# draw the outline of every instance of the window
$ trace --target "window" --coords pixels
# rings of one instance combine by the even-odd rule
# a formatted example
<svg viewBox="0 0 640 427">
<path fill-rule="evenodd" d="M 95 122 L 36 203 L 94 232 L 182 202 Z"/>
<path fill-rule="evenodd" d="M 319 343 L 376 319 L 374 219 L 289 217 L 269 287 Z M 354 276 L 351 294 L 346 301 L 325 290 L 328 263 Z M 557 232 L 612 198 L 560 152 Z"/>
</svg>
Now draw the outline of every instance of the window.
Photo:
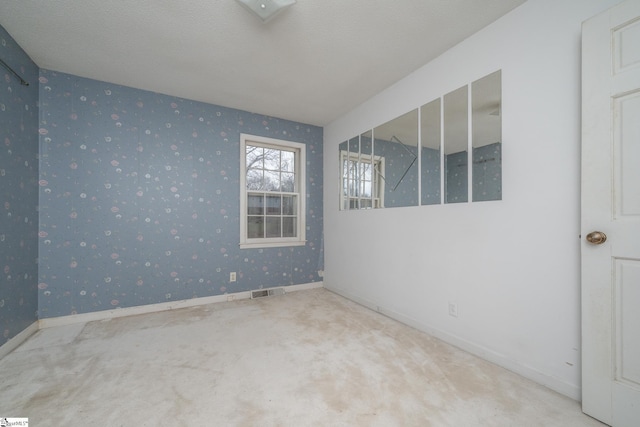
<svg viewBox="0 0 640 427">
<path fill-rule="evenodd" d="M 305 145 L 300 143 L 241 134 L 241 159 L 240 244 L 241 248 L 248 248 L 305 245 Z"/>
<path fill-rule="evenodd" d="M 379 208 L 384 206 L 384 181 L 380 179 L 384 172 L 384 158 L 377 156 L 373 156 L 360 153 L 349 153 L 343 150 L 341 153 L 342 174 L 341 181 L 342 188 L 340 205 L 342 210 L 359 209 Z"/>
</svg>

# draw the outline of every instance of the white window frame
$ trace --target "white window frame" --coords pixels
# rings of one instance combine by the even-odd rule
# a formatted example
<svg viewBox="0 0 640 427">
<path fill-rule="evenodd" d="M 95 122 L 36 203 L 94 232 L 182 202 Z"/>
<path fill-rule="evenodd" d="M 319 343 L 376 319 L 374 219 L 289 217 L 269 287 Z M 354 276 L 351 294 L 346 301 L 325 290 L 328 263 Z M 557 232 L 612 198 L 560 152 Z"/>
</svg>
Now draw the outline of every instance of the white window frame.
<svg viewBox="0 0 640 427">
<path fill-rule="evenodd" d="M 384 176 L 385 164 L 385 159 L 381 156 L 374 156 L 367 154 L 349 152 L 345 150 L 340 150 L 340 210 L 352 210 L 363 209 L 380 208 L 384 207 L 384 190 L 385 184 L 384 179 L 380 179 Z M 372 195 L 369 197 L 362 197 L 349 195 L 345 195 L 343 190 L 344 182 L 344 173 L 343 166 L 346 159 L 350 161 L 355 161 L 359 163 L 367 163 L 371 165 L 372 171 Z M 360 208 L 360 200 L 369 200 L 371 203 L 371 207 Z M 351 201 L 355 201 L 358 207 L 354 208 L 351 207 Z"/>
<path fill-rule="evenodd" d="M 297 246 L 302 246 L 306 244 L 306 168 L 306 145 L 301 143 L 246 134 L 240 134 L 240 249 Z M 293 192 L 298 195 L 297 214 L 297 237 L 275 238 L 270 237 L 260 238 L 247 238 L 247 223 L 248 219 L 247 204 L 248 193 L 254 191 L 248 191 L 246 185 L 246 149 L 247 145 L 260 146 L 273 149 L 294 151 L 296 155 L 295 169 L 297 191 Z"/>
</svg>

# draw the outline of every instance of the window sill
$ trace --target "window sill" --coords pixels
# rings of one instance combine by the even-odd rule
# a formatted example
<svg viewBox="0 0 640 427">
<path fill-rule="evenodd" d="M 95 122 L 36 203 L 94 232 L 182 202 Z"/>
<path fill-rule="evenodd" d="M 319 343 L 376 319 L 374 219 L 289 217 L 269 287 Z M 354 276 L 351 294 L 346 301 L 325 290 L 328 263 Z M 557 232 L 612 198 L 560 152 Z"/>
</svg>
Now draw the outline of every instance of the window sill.
<svg viewBox="0 0 640 427">
<path fill-rule="evenodd" d="M 267 242 L 245 243 L 240 243 L 240 249 L 255 249 L 266 248 L 283 247 L 306 246 L 306 240 L 304 241 L 300 241 L 278 242 Z"/>
</svg>

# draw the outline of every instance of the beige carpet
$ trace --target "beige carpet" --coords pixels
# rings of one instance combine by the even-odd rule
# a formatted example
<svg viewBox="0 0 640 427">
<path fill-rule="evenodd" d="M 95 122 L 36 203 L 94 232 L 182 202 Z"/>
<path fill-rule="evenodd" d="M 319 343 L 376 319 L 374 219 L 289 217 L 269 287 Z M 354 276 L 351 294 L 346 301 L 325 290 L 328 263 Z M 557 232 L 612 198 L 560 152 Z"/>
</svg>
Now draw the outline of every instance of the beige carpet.
<svg viewBox="0 0 640 427">
<path fill-rule="evenodd" d="M 581 413 L 579 403 L 320 288 L 256 300 L 245 300 L 41 330 L 0 362 L 0 417 L 29 417 L 30 426 L 385 426 L 598 426 L 602 425 Z"/>
</svg>

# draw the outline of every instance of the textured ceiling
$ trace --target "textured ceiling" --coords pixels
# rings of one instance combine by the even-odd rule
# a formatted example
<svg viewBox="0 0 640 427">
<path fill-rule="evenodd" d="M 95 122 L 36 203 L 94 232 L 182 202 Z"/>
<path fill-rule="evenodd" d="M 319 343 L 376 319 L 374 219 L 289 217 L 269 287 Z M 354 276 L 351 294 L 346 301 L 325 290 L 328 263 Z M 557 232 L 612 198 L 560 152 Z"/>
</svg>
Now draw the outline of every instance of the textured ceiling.
<svg viewBox="0 0 640 427">
<path fill-rule="evenodd" d="M 326 125 L 428 62 L 526 0 L 300 0 L 265 25 L 234 0 L 1 0 L 0 5 L 0 23 L 40 67 L 109 82 L 320 126 Z"/>
</svg>

